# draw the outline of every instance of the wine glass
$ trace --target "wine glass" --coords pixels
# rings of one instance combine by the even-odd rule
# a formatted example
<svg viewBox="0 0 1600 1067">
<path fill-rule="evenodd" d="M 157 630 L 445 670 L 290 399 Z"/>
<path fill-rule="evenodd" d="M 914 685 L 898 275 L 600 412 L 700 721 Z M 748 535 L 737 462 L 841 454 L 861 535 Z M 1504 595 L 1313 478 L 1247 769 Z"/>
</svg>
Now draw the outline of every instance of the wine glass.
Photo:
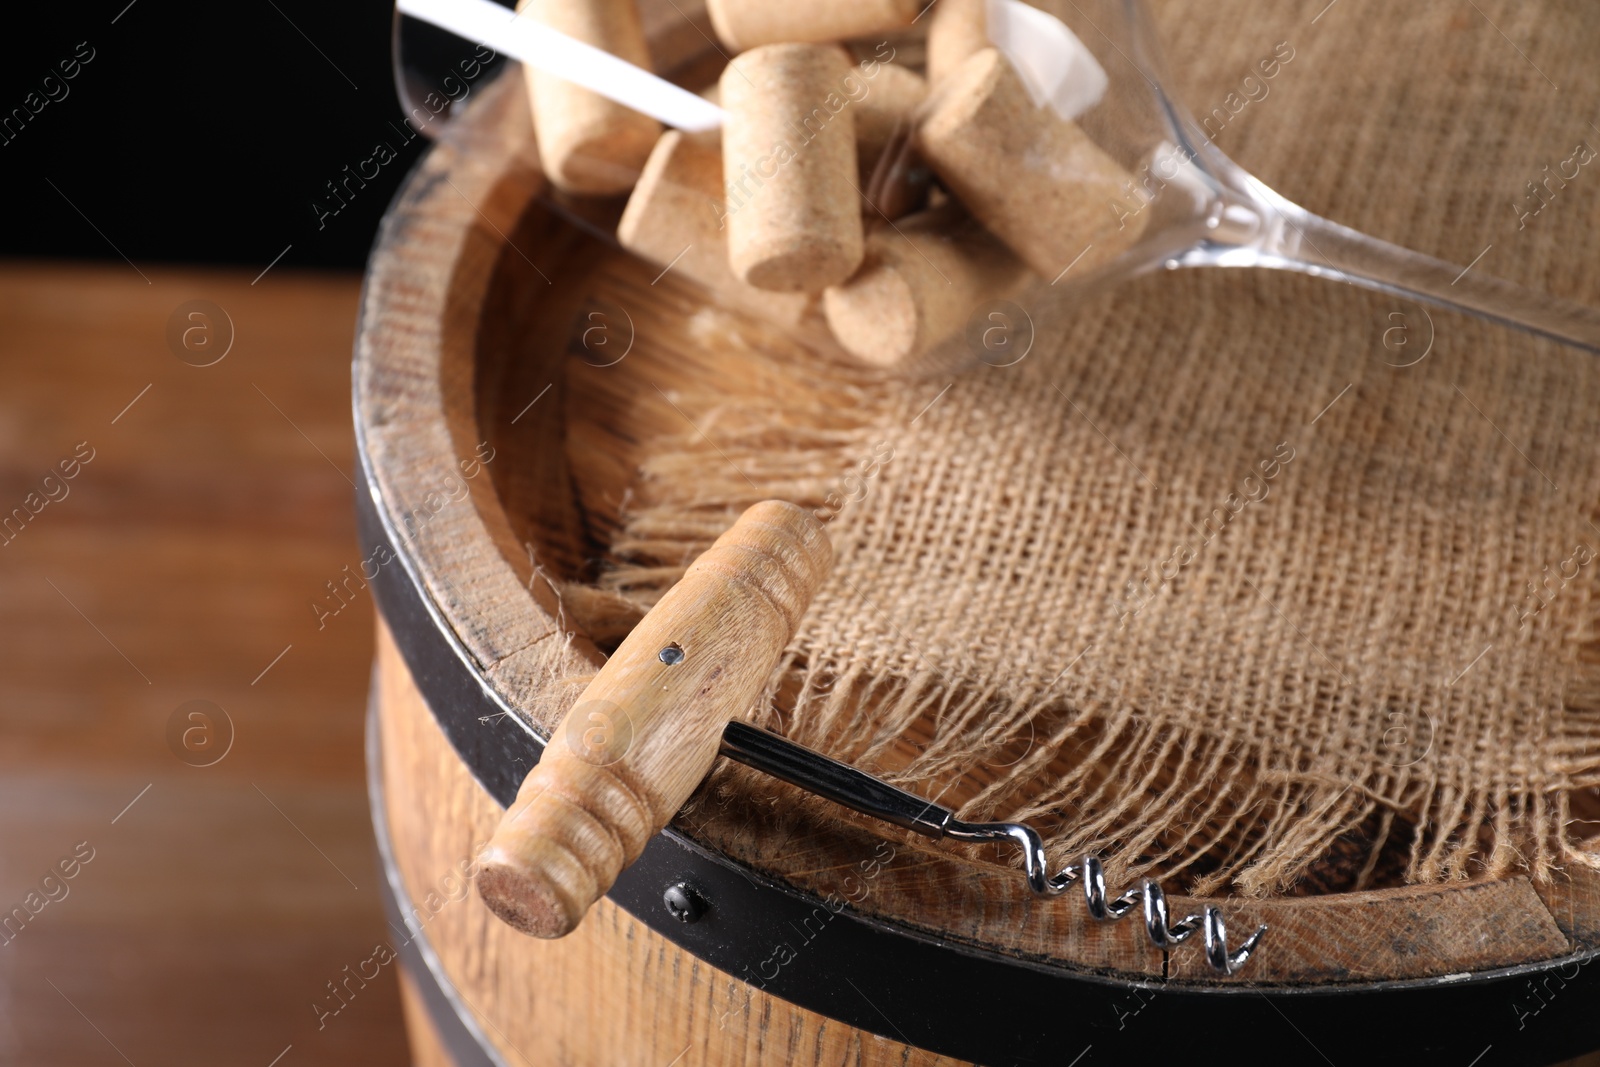
<svg viewBox="0 0 1600 1067">
<path fill-rule="evenodd" d="M 1104 101 L 1078 119 L 1091 138 L 1116 156 L 1156 168 L 1163 185 L 1142 209 L 1158 213 L 1136 246 L 1077 284 L 1082 289 L 1104 286 L 1155 270 L 1194 267 L 1255 267 L 1288 270 L 1347 283 L 1475 315 L 1590 351 L 1600 351 L 1600 310 L 1500 280 L 1474 264 L 1454 264 L 1381 240 L 1310 212 L 1266 185 L 1224 154 L 1180 100 L 1174 98 L 1152 20 L 1142 0 L 1066 0 L 1062 17 L 1105 67 L 1110 85 Z"/>
<path fill-rule="evenodd" d="M 1099 64 L 1106 89 L 1092 107 L 1072 117 L 1095 145 L 1141 180 L 1129 189 L 1131 211 L 1148 214 L 1138 240 L 1112 259 L 1077 272 L 1065 261 L 1061 272 L 1017 295 L 1030 309 L 1048 315 L 1051 308 L 1155 270 L 1201 267 L 1256 267 L 1297 271 L 1462 311 L 1591 351 L 1600 352 L 1600 310 L 1497 279 L 1475 264 L 1453 264 L 1379 239 L 1314 214 L 1275 191 L 1227 157 L 1173 93 L 1152 20 L 1143 0 L 1034 0 L 1039 8 L 1046 9 Z M 435 137 L 448 125 L 474 87 L 485 82 L 502 58 L 483 59 L 484 31 L 469 41 L 403 12 L 408 0 L 399 0 L 394 21 L 394 65 L 400 97 L 410 115 L 431 98 L 424 132 Z M 1022 0 L 986 0 L 991 27 Z M 916 21 L 925 26 L 940 0 L 933 0 Z M 967 348 L 971 343 L 954 336 L 941 349 Z M 1036 47 L 1030 61 L 1037 70 L 1042 60 Z M 909 126 L 901 134 L 902 143 L 913 137 Z M 901 156 L 893 145 L 882 158 Z M 455 0 L 465 6 L 484 0 Z"/>
<path fill-rule="evenodd" d="M 423 19 L 403 14 L 397 5 L 393 15 L 391 39 L 391 62 L 396 92 L 403 113 L 426 137 L 436 140 L 451 123 L 458 119 L 472 94 L 500 73 L 506 64 L 506 57 L 483 42 L 470 40 Z M 512 14 L 507 3 L 507 18 Z"/>
</svg>

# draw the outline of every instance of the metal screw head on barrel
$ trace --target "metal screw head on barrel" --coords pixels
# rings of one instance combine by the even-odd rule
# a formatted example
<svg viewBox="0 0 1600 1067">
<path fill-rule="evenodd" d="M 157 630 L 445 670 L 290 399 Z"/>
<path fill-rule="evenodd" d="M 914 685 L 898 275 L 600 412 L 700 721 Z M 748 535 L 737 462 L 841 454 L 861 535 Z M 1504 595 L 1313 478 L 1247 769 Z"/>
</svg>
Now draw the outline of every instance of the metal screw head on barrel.
<svg viewBox="0 0 1600 1067">
<path fill-rule="evenodd" d="M 547 938 L 565 936 L 682 806 L 712 767 L 726 723 L 745 714 L 762 692 L 779 657 L 831 566 L 833 549 L 813 514 L 787 502 L 767 501 L 754 505 L 687 569 L 683 577 L 642 620 L 595 677 L 561 723 L 479 859 L 477 885 L 481 897 L 499 917 L 525 933 Z"/>
</svg>

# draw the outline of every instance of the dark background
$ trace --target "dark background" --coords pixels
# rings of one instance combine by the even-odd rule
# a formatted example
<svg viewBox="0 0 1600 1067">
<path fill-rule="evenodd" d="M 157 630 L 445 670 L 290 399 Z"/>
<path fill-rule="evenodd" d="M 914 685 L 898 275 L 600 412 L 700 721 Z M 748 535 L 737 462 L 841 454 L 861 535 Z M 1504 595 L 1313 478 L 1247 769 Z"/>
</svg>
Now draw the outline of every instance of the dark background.
<svg viewBox="0 0 1600 1067">
<path fill-rule="evenodd" d="M 364 264 L 380 215 L 423 146 L 423 137 L 403 146 L 389 123 L 401 117 L 390 66 L 392 4 L 387 0 L 242 0 L 230 3 L 163 0 L 87 0 L 75 3 L 13 5 L 0 44 L 0 117 L 9 116 L 50 75 L 86 41 L 94 56 L 66 86 L 67 96 L 47 104 L 0 151 L 0 181 L 13 208 L 0 230 L 0 255 L 66 258 L 229 264 L 260 270 L 290 245 L 281 267 L 358 268 Z M 327 198 L 325 184 L 367 157 L 382 138 L 401 151 L 338 215 L 319 222 L 312 201 Z"/>
</svg>

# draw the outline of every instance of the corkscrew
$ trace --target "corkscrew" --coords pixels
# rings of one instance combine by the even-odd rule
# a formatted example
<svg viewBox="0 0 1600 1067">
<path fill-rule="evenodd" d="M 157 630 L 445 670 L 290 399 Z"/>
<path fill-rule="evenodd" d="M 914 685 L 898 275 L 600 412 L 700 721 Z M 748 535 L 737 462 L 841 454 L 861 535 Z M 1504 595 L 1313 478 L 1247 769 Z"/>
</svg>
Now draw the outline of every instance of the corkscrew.
<svg viewBox="0 0 1600 1067">
<path fill-rule="evenodd" d="M 552 938 L 567 935 L 689 798 L 720 754 L 856 811 L 935 839 L 1013 844 L 1021 848 L 1027 880 L 1034 893 L 1049 899 L 1081 884 L 1090 916 L 1099 921 L 1117 920 L 1140 907 L 1150 944 L 1165 951 L 1203 929 L 1207 960 L 1214 969 L 1230 976 L 1246 963 L 1265 930 L 1263 926 L 1230 953 L 1223 918 L 1215 906 L 1171 923 L 1165 892 L 1150 878 L 1113 899 L 1100 860 L 1092 855 L 1050 877 L 1042 838 L 1026 824 L 963 822 L 949 809 L 737 718 L 757 697 L 832 564 L 832 547 L 815 514 L 785 501 L 766 501 L 750 507 L 685 573 L 610 657 L 560 724 L 478 859 L 478 895 L 505 922 L 533 936 Z"/>
<path fill-rule="evenodd" d="M 1012 843 L 1021 850 L 1026 880 L 1033 893 L 1046 899 L 1061 895 L 1074 885 L 1082 885 L 1088 913 L 1098 922 L 1116 921 L 1139 908 L 1150 945 L 1164 951 L 1202 931 L 1205 957 L 1214 971 L 1232 976 L 1245 965 L 1268 928 L 1261 925 L 1233 951 L 1229 950 L 1225 920 L 1219 908 L 1211 905 L 1172 923 L 1166 893 L 1156 881 L 1147 878 L 1114 898 L 1109 892 L 1100 858 L 1089 854 L 1051 877 L 1043 842 L 1037 831 L 1026 824 L 1002 822 L 971 823 L 956 819 L 953 811 L 773 733 L 733 720 L 723 730 L 720 754 L 851 809 L 930 838 L 974 842 Z"/>
</svg>

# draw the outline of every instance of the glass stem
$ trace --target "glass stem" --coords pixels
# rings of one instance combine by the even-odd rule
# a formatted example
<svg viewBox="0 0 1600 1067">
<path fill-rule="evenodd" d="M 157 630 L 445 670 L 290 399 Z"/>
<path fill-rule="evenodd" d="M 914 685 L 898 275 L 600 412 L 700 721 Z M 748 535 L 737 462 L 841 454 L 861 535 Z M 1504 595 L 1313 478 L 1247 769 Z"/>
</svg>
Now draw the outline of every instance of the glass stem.
<svg viewBox="0 0 1600 1067">
<path fill-rule="evenodd" d="M 1600 310 L 1518 286 L 1492 276 L 1482 261 L 1495 246 L 1489 245 L 1471 264 L 1452 264 L 1367 235 L 1307 211 L 1250 178 L 1256 232 L 1238 243 L 1255 253 L 1255 265 L 1281 268 L 1346 281 L 1360 286 L 1466 312 L 1600 354 Z M 1241 218 L 1240 205 L 1232 205 L 1222 218 Z"/>
</svg>

